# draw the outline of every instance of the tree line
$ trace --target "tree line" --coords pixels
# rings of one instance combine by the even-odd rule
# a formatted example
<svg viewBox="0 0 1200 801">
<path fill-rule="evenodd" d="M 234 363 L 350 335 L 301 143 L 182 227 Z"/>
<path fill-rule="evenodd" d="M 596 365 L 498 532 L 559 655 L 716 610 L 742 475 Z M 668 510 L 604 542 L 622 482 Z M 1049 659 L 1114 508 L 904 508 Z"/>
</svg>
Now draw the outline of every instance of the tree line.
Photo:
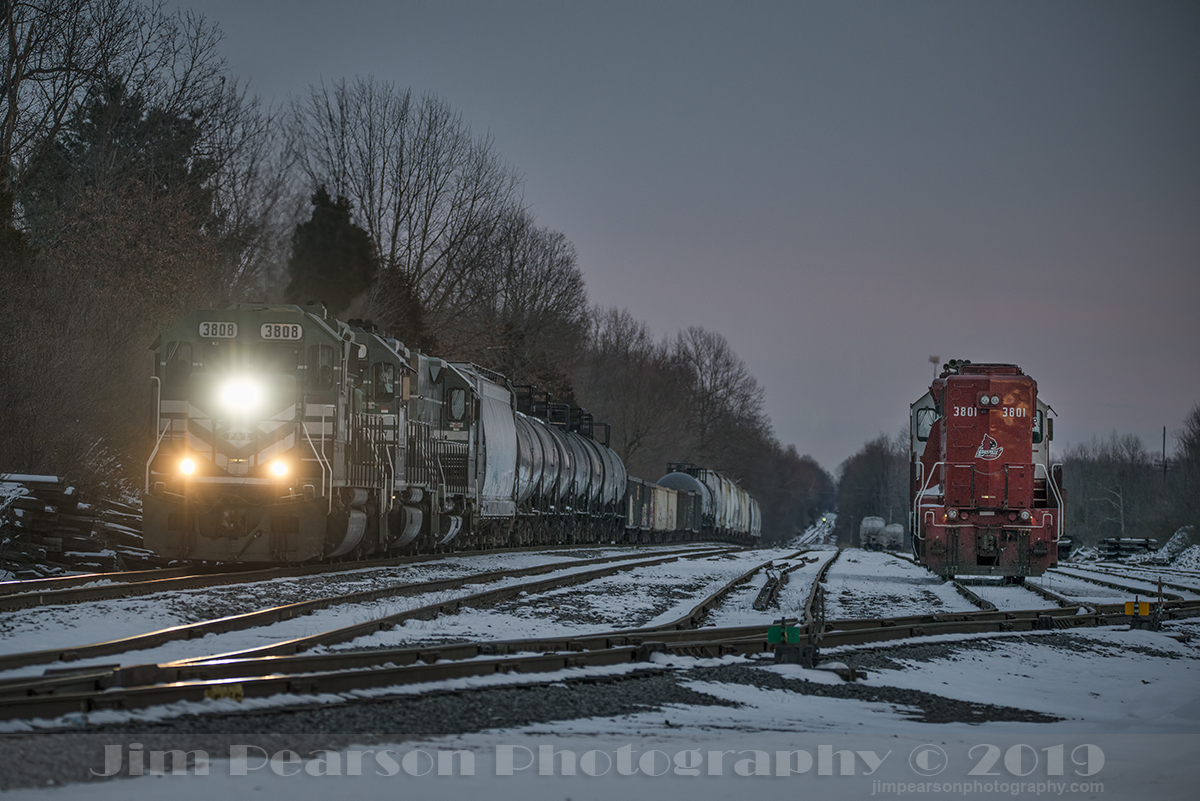
<svg viewBox="0 0 1200 801">
<path fill-rule="evenodd" d="M 720 334 L 695 327 L 659 342 L 624 310 L 591 308 L 575 249 L 563 234 L 541 226 L 523 199 L 520 173 L 444 99 L 366 77 L 323 83 L 276 106 L 264 106 L 229 70 L 219 51 L 220 29 L 198 15 L 171 11 L 163 0 L 0 0 L 0 252 L 7 290 L 0 301 L 0 334 L 8 352 L 0 367 L 0 457 L 6 470 L 76 473 L 83 484 L 135 486 L 148 445 L 150 344 L 156 332 L 194 308 L 223 306 L 235 300 L 324 301 L 334 314 L 371 319 L 413 348 L 495 369 L 518 383 L 534 384 L 613 423 L 614 445 L 636 475 L 656 479 L 669 461 L 693 462 L 726 471 L 765 501 L 767 522 L 782 536 L 803 525 L 828 501 L 832 479 L 812 460 L 777 442 L 765 413 L 762 388 Z"/>
</svg>

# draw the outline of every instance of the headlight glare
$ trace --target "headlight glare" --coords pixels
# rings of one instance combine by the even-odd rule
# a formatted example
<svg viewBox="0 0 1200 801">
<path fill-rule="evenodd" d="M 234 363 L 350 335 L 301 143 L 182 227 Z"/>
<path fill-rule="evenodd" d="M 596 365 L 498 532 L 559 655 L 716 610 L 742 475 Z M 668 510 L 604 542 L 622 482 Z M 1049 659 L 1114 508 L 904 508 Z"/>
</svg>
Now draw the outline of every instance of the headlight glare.
<svg viewBox="0 0 1200 801">
<path fill-rule="evenodd" d="M 223 406 L 230 409 L 248 410 L 258 405 L 261 397 L 261 391 L 256 383 L 248 379 L 231 379 L 221 386 L 219 393 L 220 400 Z"/>
<path fill-rule="evenodd" d="M 180 471 L 186 475 L 190 475 L 194 473 L 195 469 L 195 462 L 187 457 L 180 462 Z"/>
</svg>

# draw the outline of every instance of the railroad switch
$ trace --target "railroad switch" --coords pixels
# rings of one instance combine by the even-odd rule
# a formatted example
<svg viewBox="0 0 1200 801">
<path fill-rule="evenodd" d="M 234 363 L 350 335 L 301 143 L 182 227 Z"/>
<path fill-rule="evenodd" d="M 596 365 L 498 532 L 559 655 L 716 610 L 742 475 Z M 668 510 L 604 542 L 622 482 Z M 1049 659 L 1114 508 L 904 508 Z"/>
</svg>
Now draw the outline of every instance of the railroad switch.
<svg viewBox="0 0 1200 801">
<path fill-rule="evenodd" d="M 1130 618 L 1130 628 L 1157 631 L 1161 630 L 1164 606 L 1163 583 L 1160 576 L 1157 585 L 1157 602 L 1141 601 L 1137 595 L 1133 602 L 1126 602 L 1124 611 L 1126 616 Z"/>
</svg>

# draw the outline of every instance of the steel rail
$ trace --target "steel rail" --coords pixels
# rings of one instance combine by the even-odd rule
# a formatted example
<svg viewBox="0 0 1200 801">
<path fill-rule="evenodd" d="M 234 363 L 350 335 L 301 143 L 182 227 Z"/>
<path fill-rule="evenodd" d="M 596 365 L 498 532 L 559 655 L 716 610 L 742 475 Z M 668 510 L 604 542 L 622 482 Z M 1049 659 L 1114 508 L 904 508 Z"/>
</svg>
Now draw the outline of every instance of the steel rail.
<svg viewBox="0 0 1200 801">
<path fill-rule="evenodd" d="M 606 570 L 611 572 L 658 564 L 679 558 L 704 557 L 731 551 L 727 548 L 703 550 L 690 549 L 649 555 L 625 555 L 582 560 L 567 563 L 557 562 L 520 569 L 473 574 L 447 579 L 401 584 L 293 603 L 246 613 L 171 627 L 144 634 L 73 647 L 0 655 L 0 670 L 116 654 L 158 646 L 171 641 L 252 628 L 289 619 L 341 604 L 367 602 L 389 597 L 420 594 L 455 589 L 467 584 L 492 582 L 507 578 L 527 576 L 590 565 L 617 562 L 617 567 L 570 574 L 562 579 L 514 585 L 508 588 L 470 595 L 399 615 L 438 610 L 424 619 L 428 619 L 465 602 L 493 602 L 535 587 L 549 588 L 557 581 L 582 577 L 597 578 Z"/>
<path fill-rule="evenodd" d="M 1140 594 L 1145 591 L 1135 588 L 1110 582 L 1090 576 L 1080 575 L 1065 570 L 1084 570 L 1080 568 L 1059 568 L 1052 570 L 1057 574 L 1110 587 Z M 1139 577 L 1123 574 L 1110 574 L 1106 575 L 1152 585 L 1161 583 L 1162 586 L 1195 594 L 1200 594 L 1200 588 L 1190 587 L 1156 579 Z M 1171 593 L 1163 593 L 1164 598 L 1172 600 L 1181 600 L 1182 596 Z M 1153 590 L 1154 594 L 1157 595 L 1157 590 Z"/>
<path fill-rule="evenodd" d="M 1146 568 L 1138 566 L 1130 566 L 1124 571 L 1079 566 L 1073 563 L 1060 564 L 1058 570 L 1078 570 L 1118 578 L 1136 581 L 1155 583 L 1161 575 L 1169 570 L 1174 580 L 1200 580 L 1200 575 L 1193 575 L 1174 568 Z M 1164 581 L 1163 586 L 1187 592 L 1200 593 L 1200 586 L 1181 584 Z M 1154 574 L 1154 578 L 1148 578 L 1144 575 L 1138 574 Z"/>
<path fill-rule="evenodd" d="M 571 638 L 457 644 L 442 647 L 233 660 L 142 667 L 157 671 L 155 675 L 124 669 L 108 674 L 108 680 L 83 690 L 85 683 L 97 681 L 95 676 L 57 677 L 58 687 L 31 682 L 26 689 L 9 682 L 0 698 L 0 719 L 47 717 L 106 709 L 131 709 L 186 700 L 263 698 L 281 693 L 338 694 L 377 690 L 368 698 L 347 698 L 344 702 L 381 700 L 389 687 L 466 677 L 511 673 L 557 672 L 567 668 L 645 662 L 658 652 L 692 656 L 757 655 L 770 650 L 764 626 L 633 633 L 626 632 Z M 999 613 L 982 611 L 937 616 L 829 621 L 822 641 L 825 647 L 867 644 L 916 637 L 951 634 L 1004 633 L 1117 624 L 1128 621 L 1122 605 L 1112 604 L 1082 616 L 1059 609 Z M 1200 601 L 1172 602 L 1163 612 L 1167 619 L 1200 615 Z M 523 654 L 514 658 L 494 658 L 509 653 Z M 561 682 L 557 674 L 547 681 Z"/>
<path fill-rule="evenodd" d="M 258 647 L 191 659 L 179 660 L 179 663 L 297 653 L 312 647 L 334 645 L 393 628 L 408 620 L 430 620 L 447 613 L 457 613 L 460 609 L 485 606 L 526 594 L 535 594 L 587 582 L 628 570 L 660 564 L 677 559 L 705 557 L 719 555 L 721 551 L 701 554 L 688 553 L 639 562 L 624 562 L 615 566 L 549 579 L 480 592 L 384 616 L 348 626 Z M 728 592 L 731 587 L 720 590 L 692 611 L 694 616 L 702 617 L 713 604 L 712 598 Z M 746 580 L 763 565 L 759 565 L 734 580 L 734 585 Z"/>
<path fill-rule="evenodd" d="M 950 581 L 953 587 L 967 600 L 981 609 L 987 611 L 996 611 L 997 607 L 991 602 L 984 599 L 961 582 L 952 578 Z"/>
<path fill-rule="evenodd" d="M 380 649 L 364 652 L 329 653 L 317 655 L 206 657 L 164 663 L 128 666 L 108 665 L 48 671 L 41 677 L 0 680 L 0 696 L 36 692 L 42 694 L 81 684 L 99 689 L 129 686 L 128 682 L 170 683 L 198 678 L 218 667 L 235 671 L 221 676 L 241 675 L 242 665 L 267 664 L 272 672 L 292 666 L 287 672 L 297 672 L 296 665 L 313 665 L 300 670 L 327 669 L 333 664 L 343 668 L 380 664 Z M 390 656 L 383 661 L 409 665 L 416 661 L 433 662 L 440 658 L 463 659 L 491 653 L 507 653 L 505 642 L 516 642 L 520 650 L 588 650 L 598 647 L 610 647 L 614 639 L 632 638 L 637 639 L 650 635 L 669 637 L 670 633 L 692 629 L 730 592 L 768 564 L 769 560 L 736 577 L 706 597 L 681 616 L 659 625 L 621 632 L 553 640 L 502 641 L 494 648 L 488 644 L 471 644 L 424 647 L 412 649 L 386 649 Z M 598 641 L 609 645 L 597 646 Z M 801 552 L 786 559 L 796 558 Z M 577 643 L 590 643 L 586 647 Z"/>
<path fill-rule="evenodd" d="M 1095 578 L 1073 575 L 1068 573 L 1064 573 L 1056 569 L 1048 571 L 1060 576 L 1090 583 L 1100 586 L 1126 592 L 1137 595 L 1142 595 L 1147 591 L 1140 589 L 1131 587 L 1117 583 Z M 1178 601 L 1183 600 L 1182 596 L 1172 593 L 1163 592 L 1162 597 L 1167 600 Z M 1158 595 L 1158 591 L 1153 591 L 1154 596 Z"/>
<path fill-rule="evenodd" d="M 838 548 L 834 555 L 823 564 L 816 576 L 810 589 L 804 608 L 804 618 L 802 622 L 806 628 L 814 619 L 813 606 L 818 593 L 819 587 L 826 582 L 829 571 L 832 566 L 842 554 L 843 549 Z"/>
<path fill-rule="evenodd" d="M 186 567 L 155 570 L 104 573 L 0 583 L 0 611 L 20 609 L 53 604 L 76 603 L 137 596 L 175 590 L 202 588 L 323 574 L 333 575 L 359 570 L 425 563 L 450 557 L 528 552 L 565 553 L 584 547 L 601 548 L 610 546 L 591 544 L 584 546 L 546 548 L 537 546 L 428 554 L 373 560 L 288 566 L 261 567 L 230 565 L 208 568 Z M 115 582 L 93 586 L 84 586 L 100 581 Z M 715 544 L 701 547 L 722 547 Z"/>
</svg>

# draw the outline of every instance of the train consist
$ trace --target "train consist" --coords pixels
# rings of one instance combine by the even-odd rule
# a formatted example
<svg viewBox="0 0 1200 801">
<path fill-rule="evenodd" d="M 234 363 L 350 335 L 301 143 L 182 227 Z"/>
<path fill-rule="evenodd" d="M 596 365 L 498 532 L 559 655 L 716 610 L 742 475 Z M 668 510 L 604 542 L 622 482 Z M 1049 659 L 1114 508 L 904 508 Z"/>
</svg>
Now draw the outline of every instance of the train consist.
<svg viewBox="0 0 1200 801">
<path fill-rule="evenodd" d="M 451 363 L 407 348 L 362 321 L 343 322 L 311 307 L 237 304 L 227 309 L 196 311 L 162 333 L 154 344 L 155 444 L 146 465 L 143 526 L 146 546 L 167 558 L 195 561 L 283 563 L 462 547 L 492 547 L 582 542 L 632 543 L 711 539 L 750 543 L 762 536 L 758 502 L 727 478 L 711 470 L 676 464 L 657 484 L 628 476 L 620 457 L 608 447 L 609 427 L 531 387 L 513 387 L 504 377 L 472 364 Z"/>
<path fill-rule="evenodd" d="M 960 574 L 1001 576 L 1018 583 L 1056 566 L 1063 522 L 1062 468 L 1050 460 L 1050 443 L 1053 438 L 1052 409 L 1038 398 L 1037 383 L 1014 365 L 951 361 L 923 396 L 910 406 L 911 527 L 914 553 L 923 565 L 942 576 Z"/>
</svg>

